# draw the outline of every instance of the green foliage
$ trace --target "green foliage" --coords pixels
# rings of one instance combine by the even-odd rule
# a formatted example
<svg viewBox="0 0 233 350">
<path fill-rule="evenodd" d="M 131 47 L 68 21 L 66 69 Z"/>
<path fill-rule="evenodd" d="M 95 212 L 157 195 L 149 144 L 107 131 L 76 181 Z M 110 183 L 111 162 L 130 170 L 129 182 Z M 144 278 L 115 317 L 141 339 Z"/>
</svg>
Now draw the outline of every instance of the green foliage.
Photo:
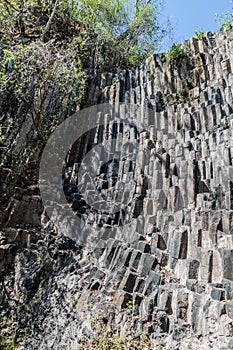
<svg viewBox="0 0 233 350">
<path fill-rule="evenodd" d="M 110 328 L 103 322 L 101 317 L 98 317 L 93 320 L 92 325 L 93 329 L 97 335 L 96 338 L 83 340 L 82 343 L 78 346 L 78 350 L 87 350 L 85 349 L 94 350 L 127 350 L 132 348 L 136 350 L 143 350 L 151 347 L 151 341 L 148 334 L 141 330 L 138 334 L 137 339 L 134 339 L 133 336 L 134 333 L 133 328 L 129 329 L 128 336 L 120 337 L 114 330 Z"/>
<path fill-rule="evenodd" d="M 10 41 L 17 43 L 27 43 L 37 39 L 48 41 L 52 39 L 59 41 L 67 40 L 71 41 L 74 37 L 78 37 L 83 45 L 82 53 L 85 57 L 87 61 L 87 65 L 97 69 L 102 67 L 106 69 L 112 68 L 116 66 L 124 68 L 139 64 L 148 56 L 156 50 L 161 39 L 168 31 L 159 24 L 159 0 L 150 0 L 152 1 L 140 0 L 136 1 L 130 0 L 61 0 L 57 2 L 55 7 L 53 2 L 49 0 L 3 0 L 0 5 L 0 20 L 2 25 L 1 38 L 2 46 L 6 45 Z"/>
<path fill-rule="evenodd" d="M 159 40 L 166 34 L 166 30 L 162 28 L 159 22 L 158 0 L 153 0 L 149 1 L 141 0 L 136 1 L 128 0 L 83 0 L 79 1 L 77 14 L 80 22 L 82 23 L 84 31 L 91 34 L 91 40 L 93 37 L 92 48 L 94 51 L 94 63 L 95 67 L 102 66 L 107 59 L 108 66 L 113 67 L 116 65 L 120 67 L 127 67 L 139 64 L 148 56 L 156 50 Z"/>
<path fill-rule="evenodd" d="M 20 44 L 11 48 L 3 50 L 3 54 L 0 56 L 1 76 L 0 74 L 1 83 L 0 92 L 10 92 L 18 102 L 22 102 L 30 107 L 30 114 L 39 138 L 43 139 L 43 134 L 46 130 L 45 116 L 49 114 L 46 108 L 47 97 L 52 96 L 56 97 L 57 104 L 62 107 L 58 113 L 65 114 L 70 105 L 76 105 L 81 100 L 84 90 L 84 75 L 80 58 L 76 54 L 77 40 L 67 44 L 63 53 L 61 49 L 57 49 L 52 45 L 46 45 L 40 42 L 32 42 L 27 45 Z"/>
<path fill-rule="evenodd" d="M 231 1 L 232 3 L 232 12 L 224 13 L 220 14 L 216 14 L 216 16 L 215 16 L 217 21 L 218 21 L 220 28 L 221 29 L 223 29 L 229 27 L 233 25 L 233 0 Z"/>
<path fill-rule="evenodd" d="M 24 186 L 37 182 L 39 161 L 43 145 L 56 127 L 68 116 L 74 113 L 84 94 L 86 81 L 86 74 L 83 69 L 82 62 L 83 48 L 82 39 L 78 36 L 69 41 L 65 40 L 56 44 L 51 40 L 44 44 L 39 38 L 26 44 L 9 42 L 0 52 L 0 94 L 1 100 L 0 113 L 3 117 L 1 121 L 1 128 L 4 132 L 4 137 L 0 136 L 0 140 L 2 149 L 0 161 L 1 166 L 10 170 L 5 180 L 4 189 L 0 198 L 0 203 L 5 203 L 7 198 L 11 196 L 16 186 Z M 26 118 L 25 123 L 30 129 L 30 133 L 27 137 L 21 134 L 11 153 L 7 151 L 9 147 L 9 139 L 12 139 L 12 130 L 8 126 L 8 116 L 12 117 L 17 131 L 18 119 Z"/>
<path fill-rule="evenodd" d="M 220 26 L 221 29 L 226 28 L 231 26 L 233 21 L 233 14 L 221 14 L 223 15 L 218 15 L 217 18 L 218 18 L 218 22 Z"/>
<path fill-rule="evenodd" d="M 2 0 L 0 6 L 0 18 L 2 26 L 2 42 L 4 43 L 11 40 L 17 43 L 20 42 L 27 42 L 31 38 L 35 39 L 40 37 L 53 10 L 54 2 L 49 0 Z M 72 0 L 59 1 L 56 15 L 54 21 L 54 26 L 52 30 L 52 34 L 57 33 L 65 33 L 67 29 L 70 31 L 75 29 L 75 2 Z"/>
<path fill-rule="evenodd" d="M 204 35 L 204 34 L 203 30 L 199 29 L 195 31 L 195 35 L 197 39 L 198 38 L 201 39 Z"/>
<path fill-rule="evenodd" d="M 40 253 L 37 257 L 37 262 L 40 266 L 41 265 L 43 261 L 43 257 Z"/>
<path fill-rule="evenodd" d="M 159 8 L 160 0 L 53 0 L 1 0 L 0 5 L 0 20 L 1 24 L 0 33 L 0 91 L 1 103 L 0 110 L 2 125 L 4 132 L 4 138 L 0 137 L 3 142 L 2 152 L 0 161 L 3 167 L 10 170 L 7 177 L 4 195 L 4 203 L 17 186 L 24 186 L 37 182 L 39 158 L 44 144 L 57 125 L 61 123 L 66 117 L 72 114 L 84 103 L 85 90 L 94 79 L 103 71 L 114 71 L 118 68 L 123 69 L 138 65 L 148 56 L 155 51 L 161 39 L 167 32 L 159 23 Z M 13 126 L 8 128 L 8 121 L 9 116 L 14 119 L 13 124 L 19 136 L 9 152 L 10 143 L 5 140 L 14 140 Z M 19 125 L 25 117 L 27 136 L 19 132 Z"/>
<path fill-rule="evenodd" d="M 164 62 L 166 61 L 166 53 L 162 52 L 160 53 L 161 57 L 161 61 Z"/>
<path fill-rule="evenodd" d="M 129 300 L 126 305 L 126 309 L 130 311 L 134 310 L 133 309 L 133 301 L 131 300 Z"/>
<path fill-rule="evenodd" d="M 181 47 L 181 45 L 177 44 L 173 44 L 171 48 L 168 50 L 167 55 L 168 60 L 170 63 L 174 63 L 178 65 L 181 65 L 182 62 L 185 57 L 186 59 L 187 55 L 188 55 L 186 50 Z"/>
<path fill-rule="evenodd" d="M 1 337 L 0 340 L 0 349 L 3 350 L 17 350 L 18 346 L 17 348 L 15 344 L 14 345 L 14 341 L 10 338 L 5 338 Z"/>
</svg>

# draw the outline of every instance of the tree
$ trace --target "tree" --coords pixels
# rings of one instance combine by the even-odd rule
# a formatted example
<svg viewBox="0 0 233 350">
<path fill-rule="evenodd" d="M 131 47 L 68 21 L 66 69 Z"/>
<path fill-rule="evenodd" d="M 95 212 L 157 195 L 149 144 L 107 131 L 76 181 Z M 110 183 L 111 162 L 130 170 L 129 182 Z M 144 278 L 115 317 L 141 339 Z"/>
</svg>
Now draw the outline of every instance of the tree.
<svg viewBox="0 0 233 350">
<path fill-rule="evenodd" d="M 232 6 L 232 12 L 229 12 L 221 14 L 217 14 L 216 17 L 217 20 L 221 28 L 222 29 L 226 27 L 228 27 L 233 24 L 233 0 L 231 0 Z"/>
<path fill-rule="evenodd" d="M 99 72 L 125 68 L 129 68 L 140 63 L 156 49 L 161 37 L 166 33 L 159 23 L 159 0 L 22 0 L 1 0 L 0 5 L 0 107 L 1 121 L 0 130 L 4 130 L 5 135 L 0 135 L 0 140 L 4 150 L 1 154 L 0 161 L 5 167 L 11 169 L 11 175 L 8 179 L 3 201 L 13 192 L 18 182 L 22 187 L 22 181 L 29 183 L 37 180 L 40 155 L 44 144 L 54 128 L 68 116 L 74 113 L 78 105 L 82 105 L 89 79 L 95 79 Z M 27 121 L 26 126 L 30 129 L 25 136 L 27 147 L 19 147 L 16 153 L 12 153 L 11 136 L 19 129 L 23 117 Z M 14 122 L 9 122 L 9 116 Z"/>
<path fill-rule="evenodd" d="M 61 40 L 71 40 L 76 36 L 81 36 L 84 47 L 82 53 L 86 52 L 86 58 L 91 57 L 94 59 L 88 64 L 94 69 L 107 69 L 112 67 L 127 68 L 140 63 L 149 55 L 157 50 L 158 45 L 162 38 L 168 31 L 160 26 L 159 17 L 160 0 L 57 0 L 3 0 L 0 5 L 0 20 L 2 24 L 2 29 L 0 33 L 2 36 L 1 40 L 3 44 L 10 41 L 17 43 L 26 43 L 39 38 L 43 41 L 48 41 L 52 39 Z"/>
<path fill-rule="evenodd" d="M 98 56 L 102 51 L 102 55 L 105 56 L 103 51 L 110 50 L 111 55 L 108 57 L 114 66 L 118 56 L 118 66 L 129 66 L 136 65 L 143 61 L 146 57 L 155 52 L 162 38 L 167 32 L 159 23 L 159 5 L 158 0 L 138 0 L 134 1 L 130 0 L 81 0 L 78 6 L 78 16 L 86 31 L 94 36 Z M 102 58 L 100 54 L 98 62 L 100 65 Z"/>
</svg>

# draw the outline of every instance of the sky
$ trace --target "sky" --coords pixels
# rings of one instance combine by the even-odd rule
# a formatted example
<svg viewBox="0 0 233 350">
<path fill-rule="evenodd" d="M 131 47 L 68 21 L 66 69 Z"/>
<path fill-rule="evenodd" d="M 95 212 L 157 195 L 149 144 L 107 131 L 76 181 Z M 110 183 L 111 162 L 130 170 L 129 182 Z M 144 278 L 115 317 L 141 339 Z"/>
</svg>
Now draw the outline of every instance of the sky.
<svg viewBox="0 0 233 350">
<path fill-rule="evenodd" d="M 181 43 L 185 40 L 190 38 L 195 35 L 195 30 L 201 30 L 205 33 L 209 31 L 216 31 L 220 28 L 215 18 L 215 14 L 218 13 L 232 12 L 232 1 L 230 0 L 164 0 L 162 15 L 163 20 L 169 18 L 172 24 L 173 28 L 173 38 L 168 42 L 164 43 L 163 48 L 167 49 L 174 43 Z M 171 44 L 171 40 L 173 41 Z"/>
</svg>

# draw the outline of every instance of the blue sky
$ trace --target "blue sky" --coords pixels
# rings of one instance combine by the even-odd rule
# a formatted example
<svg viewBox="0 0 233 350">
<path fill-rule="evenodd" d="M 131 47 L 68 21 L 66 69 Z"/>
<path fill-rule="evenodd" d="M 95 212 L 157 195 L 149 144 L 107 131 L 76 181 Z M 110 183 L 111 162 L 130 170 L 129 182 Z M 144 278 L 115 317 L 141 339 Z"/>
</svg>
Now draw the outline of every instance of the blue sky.
<svg viewBox="0 0 233 350">
<path fill-rule="evenodd" d="M 215 13 L 223 13 L 232 10 L 232 1 L 230 0 L 164 0 L 164 4 L 163 8 L 162 15 L 163 20 L 169 18 L 174 28 L 173 33 L 173 43 L 181 43 L 185 40 L 195 35 L 195 31 L 199 29 L 203 30 L 204 32 L 211 31 L 215 31 L 219 29 L 219 26 L 215 19 Z M 171 46 L 171 43 L 166 43 L 164 48 L 167 46 Z"/>
</svg>

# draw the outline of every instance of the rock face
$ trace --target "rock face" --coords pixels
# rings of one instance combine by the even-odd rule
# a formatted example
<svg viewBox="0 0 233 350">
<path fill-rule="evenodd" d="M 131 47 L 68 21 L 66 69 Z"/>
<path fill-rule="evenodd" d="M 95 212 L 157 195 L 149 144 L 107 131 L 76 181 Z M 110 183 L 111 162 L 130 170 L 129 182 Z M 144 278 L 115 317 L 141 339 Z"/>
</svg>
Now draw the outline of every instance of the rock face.
<svg viewBox="0 0 233 350">
<path fill-rule="evenodd" d="M 104 245 L 83 246 L 73 239 L 66 237 L 66 232 L 56 230 L 50 221 L 46 222 L 38 195 L 24 193 L 18 198 L 13 198 L 7 210 L 7 228 L 3 229 L 0 250 L 0 266 L 4 272 L 10 264 L 15 279 L 7 279 L 2 285 L 0 300 L 8 318 L 15 311 L 13 321 L 16 328 L 15 339 L 21 341 L 21 349 L 85 349 L 92 348 L 91 338 L 99 337 L 96 325 L 100 317 L 104 325 L 123 338 L 133 331 L 133 339 L 142 345 L 141 333 L 151 338 L 143 345 L 142 349 L 233 349 L 233 160 L 233 32 L 223 31 L 215 34 L 210 33 L 200 39 L 194 38 L 182 44 L 188 53 L 181 65 L 162 61 L 159 55 L 152 56 L 142 66 L 130 71 L 103 74 L 97 77 L 90 87 L 85 102 L 85 106 L 109 102 L 129 103 L 150 109 L 149 115 L 142 116 L 142 122 L 149 128 L 135 134 L 135 128 L 111 124 L 111 136 L 106 136 L 107 124 L 101 129 L 97 128 L 76 142 L 69 157 L 66 172 L 67 196 L 75 211 L 97 230 L 107 226 L 115 227 L 114 238 L 106 239 Z M 120 156 L 116 164 L 109 162 L 102 168 L 99 181 L 100 190 L 103 195 L 111 197 L 112 207 L 116 201 L 114 193 L 122 191 L 122 203 L 127 202 L 129 212 L 123 211 L 113 214 L 93 214 L 81 195 L 77 194 L 75 170 L 91 146 L 96 145 L 99 138 L 104 142 L 108 138 L 123 139 L 126 135 L 130 139 L 136 139 L 139 145 L 140 168 L 129 158 Z M 130 221 L 125 230 L 130 242 L 120 239 L 126 217 Z"/>
</svg>

